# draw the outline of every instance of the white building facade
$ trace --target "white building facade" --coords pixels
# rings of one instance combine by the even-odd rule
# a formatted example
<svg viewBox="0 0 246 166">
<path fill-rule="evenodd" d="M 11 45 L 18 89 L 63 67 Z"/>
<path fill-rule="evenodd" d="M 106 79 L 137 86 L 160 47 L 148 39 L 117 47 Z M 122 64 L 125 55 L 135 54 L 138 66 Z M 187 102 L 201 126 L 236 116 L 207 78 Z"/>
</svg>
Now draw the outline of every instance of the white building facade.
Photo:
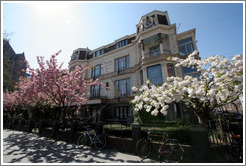
<svg viewBox="0 0 246 166">
<path fill-rule="evenodd" d="M 126 123 L 132 116 L 132 109 L 130 108 L 129 101 L 133 98 L 134 94 L 131 90 L 132 86 L 139 87 L 147 81 L 147 78 L 152 83 L 158 86 L 167 81 L 167 77 L 172 76 L 177 76 L 182 77 L 188 74 L 193 75 L 195 78 L 198 74 L 195 69 L 187 68 L 176 68 L 174 62 L 167 60 L 168 57 L 174 57 L 185 58 L 196 49 L 197 51 L 196 40 L 196 33 L 195 29 L 177 34 L 176 24 L 171 24 L 167 11 L 163 12 L 159 11 L 153 11 L 143 16 L 142 16 L 139 22 L 136 26 L 136 33 L 122 37 L 109 44 L 93 50 L 86 48 L 79 48 L 74 51 L 69 62 L 70 70 L 74 70 L 76 65 L 85 65 L 90 66 L 90 70 L 86 74 L 86 79 L 94 79 L 98 78 L 105 84 L 110 87 L 110 91 L 98 86 L 91 87 L 88 104 L 84 109 L 84 115 L 92 115 L 96 114 L 94 121 L 102 120 L 106 122 Z M 175 104 L 170 108 L 167 118 L 167 120 L 178 120 L 186 117 L 179 105 Z M 198 54 L 196 58 L 200 58 Z"/>
</svg>

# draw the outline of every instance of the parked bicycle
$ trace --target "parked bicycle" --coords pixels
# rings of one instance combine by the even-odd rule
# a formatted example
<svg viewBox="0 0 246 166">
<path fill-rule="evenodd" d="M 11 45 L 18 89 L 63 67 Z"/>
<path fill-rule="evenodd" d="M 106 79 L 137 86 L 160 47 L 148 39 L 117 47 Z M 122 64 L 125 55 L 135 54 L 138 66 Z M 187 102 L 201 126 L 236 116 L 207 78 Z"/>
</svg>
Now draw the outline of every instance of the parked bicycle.
<svg viewBox="0 0 246 166">
<path fill-rule="evenodd" d="M 104 133 L 100 134 L 96 134 L 94 130 L 91 130 L 91 128 L 87 128 L 87 130 L 78 138 L 77 145 L 83 148 L 85 146 L 89 146 L 94 145 L 96 149 L 101 150 L 99 149 L 103 149 L 106 146 L 107 142 L 107 141 L 106 137 Z"/>
<path fill-rule="evenodd" d="M 148 158 L 151 153 L 152 149 L 152 146 L 157 150 L 160 161 L 164 158 L 165 162 L 179 162 L 182 160 L 183 156 L 184 150 L 181 145 L 180 145 L 176 139 L 170 139 L 166 137 L 166 132 L 164 132 L 160 134 L 156 134 L 152 133 L 151 128 L 147 133 L 147 138 L 143 138 L 138 141 L 136 145 L 136 151 L 139 157 L 143 159 Z M 153 146 L 154 142 L 152 140 L 153 135 L 158 137 L 162 136 L 162 139 L 159 143 L 158 141 L 158 146 Z"/>
<path fill-rule="evenodd" d="M 242 131 L 243 127 L 242 128 L 242 124 L 243 126 L 242 121 L 240 125 L 231 125 L 233 124 L 230 125 L 232 137 L 232 142 L 230 146 L 230 157 L 233 163 L 234 162 L 241 162 L 239 163 L 243 162 L 243 140 L 242 133 L 243 135 Z M 238 130 L 236 133 L 235 127 Z M 234 128 L 234 131 L 232 131 L 232 128 Z M 233 127 L 231 126 L 235 126 Z"/>
</svg>

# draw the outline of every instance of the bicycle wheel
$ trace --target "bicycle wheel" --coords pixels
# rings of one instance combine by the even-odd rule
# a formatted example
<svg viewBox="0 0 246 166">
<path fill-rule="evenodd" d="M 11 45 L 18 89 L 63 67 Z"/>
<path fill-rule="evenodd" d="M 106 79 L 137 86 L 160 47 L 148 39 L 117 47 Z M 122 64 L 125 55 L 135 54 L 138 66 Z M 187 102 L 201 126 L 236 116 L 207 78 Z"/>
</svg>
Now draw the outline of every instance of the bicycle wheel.
<svg viewBox="0 0 246 166">
<path fill-rule="evenodd" d="M 173 139 L 168 139 L 168 140 L 164 142 L 164 144 L 160 147 L 159 151 L 160 157 L 161 160 L 163 156 L 165 158 L 163 159 L 167 162 L 176 163 L 176 162 L 180 162 L 182 160 L 184 151 L 180 144 L 179 144 L 177 140 Z"/>
<path fill-rule="evenodd" d="M 242 147 L 241 147 L 237 144 L 232 144 L 230 147 L 230 157 L 233 163 L 234 162 L 243 162 L 243 151 Z"/>
<path fill-rule="evenodd" d="M 136 145 L 136 151 L 139 157 L 143 159 L 148 157 L 150 155 L 151 151 L 151 145 L 150 141 L 145 138 L 143 138 L 139 140 Z"/>
<path fill-rule="evenodd" d="M 102 149 L 106 146 L 107 141 L 105 136 L 103 135 L 96 135 L 94 138 L 94 144 L 95 148 L 99 150 Z"/>
<path fill-rule="evenodd" d="M 83 133 L 79 138 L 77 142 L 77 145 L 82 147 L 83 148 L 85 146 L 89 145 L 89 138 L 87 134 L 85 133 Z"/>
</svg>

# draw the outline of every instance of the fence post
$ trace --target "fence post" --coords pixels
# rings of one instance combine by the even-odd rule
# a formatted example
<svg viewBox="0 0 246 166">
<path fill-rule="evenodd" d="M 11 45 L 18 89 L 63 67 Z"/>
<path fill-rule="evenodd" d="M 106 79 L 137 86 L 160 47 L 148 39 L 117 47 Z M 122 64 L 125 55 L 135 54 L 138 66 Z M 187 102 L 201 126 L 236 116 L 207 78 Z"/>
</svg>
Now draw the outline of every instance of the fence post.
<svg viewBox="0 0 246 166">
<path fill-rule="evenodd" d="M 71 141 L 75 141 L 76 140 L 75 135 L 76 137 L 76 133 L 78 129 L 78 124 L 77 120 L 73 120 L 71 126 L 71 134 L 70 132 L 71 136 Z"/>
<path fill-rule="evenodd" d="M 136 152 L 135 146 L 137 143 L 137 142 L 141 137 L 141 125 L 138 123 L 132 123 L 132 144 L 134 148 L 133 150 Z"/>
<path fill-rule="evenodd" d="M 195 161 L 199 163 L 203 162 L 204 163 L 209 162 L 211 161 L 209 157 L 210 151 L 210 146 L 208 136 L 208 129 L 205 127 L 198 125 L 196 126 L 192 126 L 190 127 L 191 135 L 192 151 L 194 158 L 195 156 Z"/>
<path fill-rule="evenodd" d="M 103 121 L 98 121 L 96 124 L 96 130 L 97 134 L 102 134 L 103 132 Z"/>
<path fill-rule="evenodd" d="M 28 127 L 27 132 L 32 132 L 33 127 L 34 125 L 33 126 L 33 122 L 30 118 L 28 122 Z"/>
<path fill-rule="evenodd" d="M 53 138 L 57 136 L 58 132 L 57 133 L 58 129 L 58 124 L 55 120 L 52 124 L 52 128 L 51 137 Z"/>
<path fill-rule="evenodd" d="M 42 120 L 41 119 L 38 127 L 38 134 L 41 135 L 42 133 L 42 132 L 44 125 L 44 121 Z"/>
</svg>

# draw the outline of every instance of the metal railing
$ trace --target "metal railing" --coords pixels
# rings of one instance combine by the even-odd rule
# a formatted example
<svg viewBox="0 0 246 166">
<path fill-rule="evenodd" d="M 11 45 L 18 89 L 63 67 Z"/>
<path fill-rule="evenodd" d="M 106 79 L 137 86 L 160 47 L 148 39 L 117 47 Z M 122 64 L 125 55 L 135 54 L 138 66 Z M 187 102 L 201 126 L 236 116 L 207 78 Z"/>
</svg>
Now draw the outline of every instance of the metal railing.
<svg viewBox="0 0 246 166">
<path fill-rule="evenodd" d="M 161 52 L 159 51 L 153 51 L 151 52 L 145 53 L 146 58 L 147 57 L 151 57 L 159 55 L 161 55 Z M 171 50 L 163 50 L 163 54 L 171 54 Z"/>
</svg>

